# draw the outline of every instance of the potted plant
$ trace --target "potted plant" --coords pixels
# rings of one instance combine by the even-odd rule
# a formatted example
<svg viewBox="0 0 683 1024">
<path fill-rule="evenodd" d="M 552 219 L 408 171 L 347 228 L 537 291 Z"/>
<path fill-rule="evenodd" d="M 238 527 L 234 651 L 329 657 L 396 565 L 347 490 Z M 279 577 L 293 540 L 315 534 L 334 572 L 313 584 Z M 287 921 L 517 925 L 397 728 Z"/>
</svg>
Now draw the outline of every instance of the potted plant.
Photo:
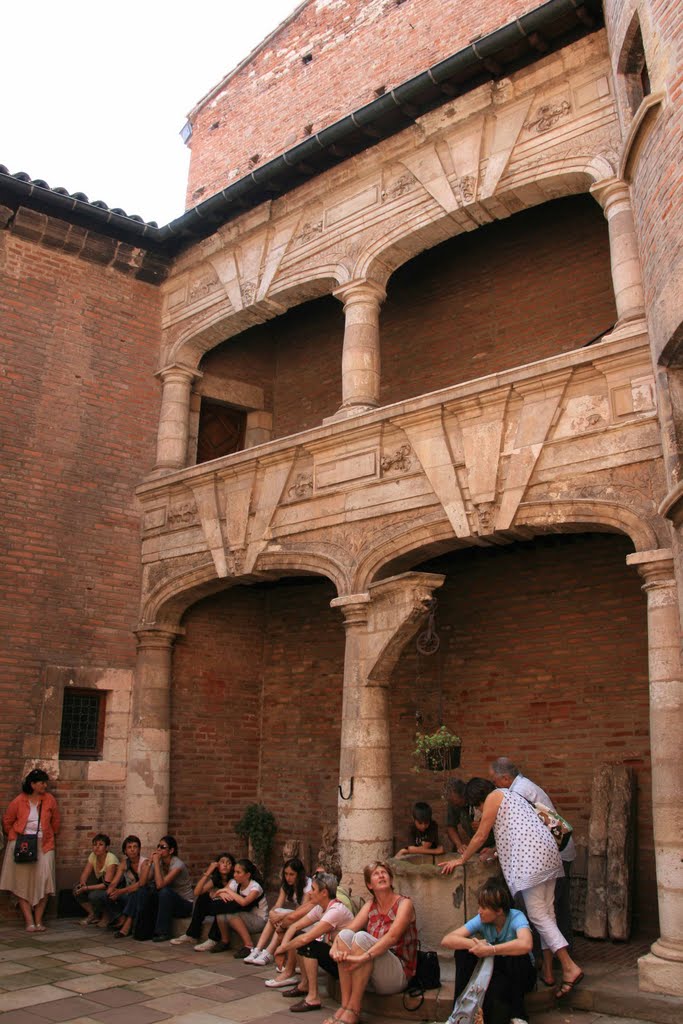
<svg viewBox="0 0 683 1024">
<path fill-rule="evenodd" d="M 416 732 L 414 755 L 419 762 L 429 771 L 443 771 L 457 768 L 460 764 L 461 738 L 450 731 L 442 724 L 437 730 L 431 733 Z"/>
<path fill-rule="evenodd" d="M 277 824 L 273 814 L 260 803 L 255 803 L 247 806 L 242 817 L 235 826 L 235 831 L 239 837 L 248 841 L 249 847 L 249 855 L 261 868 L 265 876 L 267 863 L 275 834 L 277 830 Z"/>
</svg>

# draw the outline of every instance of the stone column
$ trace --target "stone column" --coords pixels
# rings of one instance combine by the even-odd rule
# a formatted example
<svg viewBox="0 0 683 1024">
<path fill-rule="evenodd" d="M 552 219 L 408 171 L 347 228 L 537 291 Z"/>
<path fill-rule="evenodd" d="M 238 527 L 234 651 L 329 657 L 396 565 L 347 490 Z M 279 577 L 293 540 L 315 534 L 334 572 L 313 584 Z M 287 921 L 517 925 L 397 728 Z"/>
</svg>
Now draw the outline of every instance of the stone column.
<svg viewBox="0 0 683 1024">
<path fill-rule="evenodd" d="M 132 697 L 132 706 L 128 748 L 128 767 L 126 785 L 124 817 L 125 832 L 138 835 L 142 840 L 143 850 L 147 851 L 168 829 L 170 778 L 170 701 L 172 646 L 177 633 L 171 630 L 147 629 L 137 632 L 137 658 Z"/>
<path fill-rule="evenodd" d="M 612 278 L 618 319 L 616 327 L 631 321 L 643 320 L 645 316 L 642 277 L 628 183 L 620 179 L 612 178 L 595 183 L 589 190 L 602 207 L 608 223 Z"/>
<path fill-rule="evenodd" d="M 333 294 L 344 303 L 345 327 L 342 360 L 342 405 L 335 418 L 353 415 L 375 408 L 379 405 L 380 368 L 379 309 L 387 294 L 382 286 L 371 280 L 351 281 L 337 290 Z"/>
<path fill-rule="evenodd" d="M 660 938 L 651 946 L 651 952 L 639 960 L 639 987 L 643 990 L 683 996 L 683 865 L 681 861 L 681 831 L 683 823 L 683 763 L 681 756 L 683 733 L 683 687 L 677 593 L 671 550 L 656 550 L 627 555 L 627 563 L 636 567 L 644 580 L 643 589 L 647 595 L 650 691 L 650 732 L 654 834 L 660 926 Z"/>
<path fill-rule="evenodd" d="M 363 883 L 362 869 L 369 861 L 384 859 L 392 854 L 393 814 L 391 775 L 391 747 L 389 723 L 389 678 L 403 647 L 416 632 L 429 609 L 432 591 L 443 584 L 444 576 L 416 572 L 408 573 L 371 585 L 367 592 L 335 598 L 330 604 L 343 610 L 346 633 L 340 763 L 340 790 L 338 806 L 338 829 L 340 856 L 345 879 L 361 891 Z"/>
<path fill-rule="evenodd" d="M 156 374 L 162 381 L 162 398 L 158 433 L 155 472 L 168 472 L 186 467 L 190 414 L 190 395 L 192 382 L 201 376 L 200 372 L 189 367 L 177 364 L 165 368 Z"/>
</svg>

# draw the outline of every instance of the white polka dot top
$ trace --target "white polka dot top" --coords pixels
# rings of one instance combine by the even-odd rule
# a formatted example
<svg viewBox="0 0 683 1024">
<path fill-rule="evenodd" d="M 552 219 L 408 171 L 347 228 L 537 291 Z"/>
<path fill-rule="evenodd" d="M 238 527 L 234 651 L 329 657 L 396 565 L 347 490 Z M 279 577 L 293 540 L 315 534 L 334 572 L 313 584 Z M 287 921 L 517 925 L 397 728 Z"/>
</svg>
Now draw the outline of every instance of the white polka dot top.
<svg viewBox="0 0 683 1024">
<path fill-rule="evenodd" d="M 498 810 L 494 825 L 496 848 L 503 874 L 513 896 L 518 892 L 539 884 L 545 881 L 564 876 L 564 870 L 556 842 L 548 829 L 539 819 L 532 805 L 522 797 L 507 789 L 502 789 L 503 799 Z"/>
</svg>

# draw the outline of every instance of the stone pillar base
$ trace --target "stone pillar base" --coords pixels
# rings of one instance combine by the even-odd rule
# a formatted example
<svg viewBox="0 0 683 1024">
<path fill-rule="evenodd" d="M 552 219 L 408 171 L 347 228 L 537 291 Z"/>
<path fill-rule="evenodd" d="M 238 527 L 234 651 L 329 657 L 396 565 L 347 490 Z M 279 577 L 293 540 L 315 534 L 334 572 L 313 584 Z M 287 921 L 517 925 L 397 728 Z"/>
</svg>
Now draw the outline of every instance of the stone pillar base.
<svg viewBox="0 0 683 1024">
<path fill-rule="evenodd" d="M 334 422 L 347 419 L 364 413 L 373 411 L 378 407 L 377 405 L 363 404 L 361 405 L 349 405 L 340 407 L 340 409 L 332 415 L 322 420 L 323 425 Z"/>
<path fill-rule="evenodd" d="M 631 318 L 618 321 L 612 330 L 605 334 L 602 339 L 604 341 L 610 341 L 619 340 L 647 334 L 647 325 L 644 316 L 638 315 Z"/>
<path fill-rule="evenodd" d="M 638 984 L 641 991 L 667 994 L 683 998 L 683 962 L 664 959 L 651 952 L 638 959 Z"/>
</svg>

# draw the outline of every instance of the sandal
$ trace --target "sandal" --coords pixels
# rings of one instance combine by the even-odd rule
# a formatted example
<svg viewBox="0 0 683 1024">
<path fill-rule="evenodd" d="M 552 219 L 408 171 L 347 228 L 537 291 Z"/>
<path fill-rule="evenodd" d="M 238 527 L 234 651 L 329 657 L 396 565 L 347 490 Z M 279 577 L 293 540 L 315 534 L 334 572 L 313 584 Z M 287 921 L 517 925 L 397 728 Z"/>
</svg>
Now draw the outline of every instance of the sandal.
<svg viewBox="0 0 683 1024">
<path fill-rule="evenodd" d="M 90 914 L 85 918 L 80 920 L 78 924 L 82 927 L 86 927 L 90 925 L 95 923 L 98 919 L 98 915 L 94 914 Z"/>
<path fill-rule="evenodd" d="M 563 980 L 555 992 L 555 997 L 558 999 L 563 998 L 571 994 L 574 988 L 579 985 L 584 978 L 584 973 L 583 971 L 572 981 Z"/>
</svg>

